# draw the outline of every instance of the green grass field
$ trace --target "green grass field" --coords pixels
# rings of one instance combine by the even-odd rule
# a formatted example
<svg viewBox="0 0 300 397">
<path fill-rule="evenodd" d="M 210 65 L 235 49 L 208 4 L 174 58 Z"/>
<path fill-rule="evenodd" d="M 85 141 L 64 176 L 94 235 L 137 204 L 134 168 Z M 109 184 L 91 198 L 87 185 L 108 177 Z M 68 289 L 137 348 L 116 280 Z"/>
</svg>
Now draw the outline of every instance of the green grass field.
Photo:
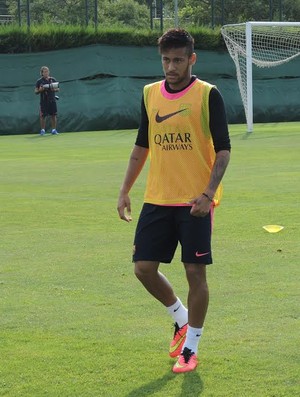
<svg viewBox="0 0 300 397">
<path fill-rule="evenodd" d="M 216 211 L 213 240 L 214 264 L 208 270 L 211 300 L 199 352 L 200 364 L 196 372 L 175 376 L 171 371 L 173 362 L 168 356 L 168 347 L 173 330 L 172 321 L 164 308 L 149 296 L 133 275 L 131 257 L 133 234 L 142 202 L 146 171 L 144 170 L 131 193 L 133 223 L 127 224 L 118 219 L 116 208 L 118 192 L 135 138 L 136 131 L 113 131 L 72 133 L 41 137 L 36 135 L 0 136 L 0 198 L 1 240 L 0 263 L 0 396 L 20 397 L 187 397 L 289 397 L 299 395 L 299 275 L 300 253 L 299 235 L 300 149 L 300 123 L 256 124 L 254 134 L 245 134 L 245 126 L 231 125 L 232 159 L 224 180 L 224 197 L 221 205 Z M 162 270 L 169 278 L 183 302 L 188 291 L 178 252 L 172 265 L 163 265 Z M 280 224 L 285 228 L 277 234 L 269 234 L 261 227 L 267 224 Z"/>
</svg>

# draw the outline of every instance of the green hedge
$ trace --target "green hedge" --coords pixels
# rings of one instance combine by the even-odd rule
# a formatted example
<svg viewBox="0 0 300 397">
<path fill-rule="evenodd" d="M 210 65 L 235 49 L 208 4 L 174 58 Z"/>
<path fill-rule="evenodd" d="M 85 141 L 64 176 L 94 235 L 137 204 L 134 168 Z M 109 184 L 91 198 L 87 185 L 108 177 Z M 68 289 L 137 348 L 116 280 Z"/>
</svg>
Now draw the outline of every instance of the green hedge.
<svg viewBox="0 0 300 397">
<path fill-rule="evenodd" d="M 84 28 L 79 26 L 73 26 L 59 27 L 51 25 L 30 26 L 30 30 L 25 27 L 21 27 L 13 25 L 0 26 L 0 53 L 20 53 L 46 51 L 55 50 L 78 47 L 96 44 L 144 46 L 156 46 L 158 38 L 162 32 L 155 30 L 140 30 L 118 27 L 109 29 L 105 29 L 89 27 Z M 195 40 L 195 45 L 196 49 L 211 50 L 225 49 L 224 44 L 219 27 L 213 30 L 205 27 L 199 28 L 189 29 Z"/>
</svg>

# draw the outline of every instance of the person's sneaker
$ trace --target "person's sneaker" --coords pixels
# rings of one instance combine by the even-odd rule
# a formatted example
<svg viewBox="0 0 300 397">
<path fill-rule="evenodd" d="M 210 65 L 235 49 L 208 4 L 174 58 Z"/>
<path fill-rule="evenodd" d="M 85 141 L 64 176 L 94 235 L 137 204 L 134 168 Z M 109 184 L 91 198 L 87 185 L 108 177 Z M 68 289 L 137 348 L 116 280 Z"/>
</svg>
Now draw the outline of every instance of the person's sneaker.
<svg viewBox="0 0 300 397">
<path fill-rule="evenodd" d="M 40 135 L 43 135 L 41 136 L 45 135 L 46 131 L 45 133 L 45 129 L 41 129 L 40 131 Z"/>
<path fill-rule="evenodd" d="M 54 135 L 58 135 L 59 134 L 56 129 L 52 129 L 52 130 L 51 134 Z"/>
<path fill-rule="evenodd" d="M 188 325 L 186 324 L 180 328 L 179 328 L 177 321 L 174 325 L 175 329 L 174 331 L 174 335 L 170 345 L 169 352 L 169 356 L 173 358 L 175 358 L 179 356 L 181 352 L 183 344 L 184 344 L 186 337 L 187 329 Z"/>
<path fill-rule="evenodd" d="M 185 347 L 183 351 L 178 358 L 178 360 L 174 366 L 173 367 L 173 372 L 176 373 L 182 373 L 192 371 L 196 368 L 198 364 L 198 360 L 196 354 L 186 347 Z"/>
</svg>

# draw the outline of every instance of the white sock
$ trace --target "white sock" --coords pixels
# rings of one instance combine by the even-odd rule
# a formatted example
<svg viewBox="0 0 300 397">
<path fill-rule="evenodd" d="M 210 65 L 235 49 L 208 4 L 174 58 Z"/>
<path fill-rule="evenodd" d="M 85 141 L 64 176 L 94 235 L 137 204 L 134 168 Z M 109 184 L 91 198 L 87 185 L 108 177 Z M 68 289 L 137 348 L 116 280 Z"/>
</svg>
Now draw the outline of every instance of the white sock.
<svg viewBox="0 0 300 397">
<path fill-rule="evenodd" d="M 184 306 L 179 298 L 177 298 L 177 301 L 172 305 L 168 307 L 167 308 L 168 313 L 170 314 L 179 327 L 180 328 L 185 325 L 188 321 L 188 312 L 185 306 Z"/>
<path fill-rule="evenodd" d="M 188 326 L 185 343 L 184 344 L 182 350 L 186 347 L 196 354 L 197 354 L 199 342 L 200 342 L 200 339 L 203 332 L 203 328 L 194 328 L 188 325 Z"/>
</svg>

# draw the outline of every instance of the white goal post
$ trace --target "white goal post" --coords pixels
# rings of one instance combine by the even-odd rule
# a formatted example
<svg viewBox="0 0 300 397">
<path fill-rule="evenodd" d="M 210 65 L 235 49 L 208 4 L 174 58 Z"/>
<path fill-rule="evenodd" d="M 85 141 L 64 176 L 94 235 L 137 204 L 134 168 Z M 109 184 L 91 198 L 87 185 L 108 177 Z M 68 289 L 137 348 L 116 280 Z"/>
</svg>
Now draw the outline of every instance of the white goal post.
<svg viewBox="0 0 300 397">
<path fill-rule="evenodd" d="M 225 25 L 220 29 L 230 55 L 235 63 L 238 83 L 246 116 L 247 126 L 248 133 L 253 131 L 253 86 L 252 63 L 259 67 L 271 67 L 280 65 L 287 62 L 300 55 L 300 22 L 245 22 L 247 23 Z"/>
</svg>

